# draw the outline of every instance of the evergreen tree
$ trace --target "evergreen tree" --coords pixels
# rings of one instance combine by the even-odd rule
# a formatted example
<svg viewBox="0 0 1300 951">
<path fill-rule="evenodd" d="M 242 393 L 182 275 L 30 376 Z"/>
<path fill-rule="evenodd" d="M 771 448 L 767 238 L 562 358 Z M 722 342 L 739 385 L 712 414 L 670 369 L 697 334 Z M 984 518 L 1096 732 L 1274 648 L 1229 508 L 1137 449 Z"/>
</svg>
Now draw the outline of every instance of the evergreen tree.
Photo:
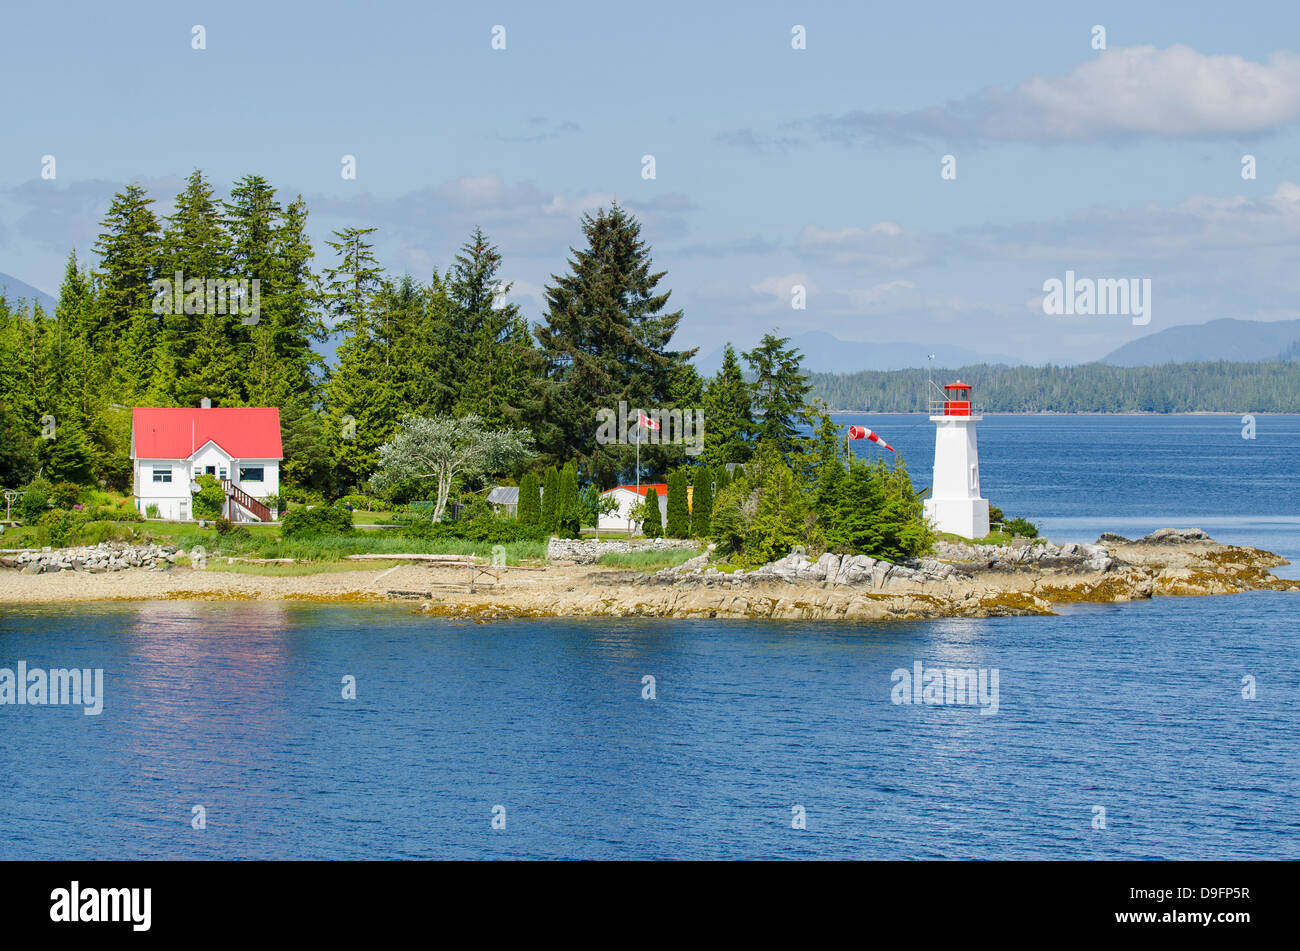
<svg viewBox="0 0 1300 951">
<path fill-rule="evenodd" d="M 541 513 L 540 480 L 535 472 L 530 471 L 524 474 L 520 481 L 518 498 L 517 515 L 519 522 L 526 526 L 534 526 L 540 523 Z"/>
<path fill-rule="evenodd" d="M 534 351 L 528 325 L 516 303 L 502 303 L 512 286 L 498 277 L 502 256 L 478 227 L 453 263 L 448 282 L 448 295 L 456 309 L 454 319 L 457 333 L 451 342 L 455 347 L 443 356 L 458 371 L 456 413 L 477 413 L 490 422 L 503 425 L 517 423 L 529 401 L 540 364 Z"/>
<path fill-rule="evenodd" d="M 734 350 L 729 343 L 725 349 L 722 367 L 706 386 L 702 400 L 705 419 L 705 431 L 703 461 L 716 467 L 729 462 L 740 462 L 749 458 L 750 451 L 749 440 L 754 427 L 749 386 L 745 381 Z"/>
<path fill-rule="evenodd" d="M 150 207 L 152 201 L 140 186 L 133 184 L 114 196 L 95 245 L 100 258 L 100 271 L 95 275 L 99 288 L 99 314 L 90 337 L 93 350 L 103 355 L 112 372 L 111 394 L 119 402 L 130 403 L 148 388 L 152 369 L 151 357 L 159 323 L 152 310 L 154 294 L 152 284 L 158 269 L 159 223 Z"/>
<path fill-rule="evenodd" d="M 570 461 L 562 470 L 559 477 L 558 496 L 556 511 L 557 534 L 563 538 L 579 538 L 581 534 L 580 518 L 581 514 L 575 465 Z"/>
<path fill-rule="evenodd" d="M 557 529 L 557 522 L 559 487 L 559 476 L 555 466 L 550 466 L 545 470 L 540 505 L 540 526 L 546 533 L 555 533 Z"/>
<path fill-rule="evenodd" d="M 713 471 L 708 465 L 695 467 L 693 474 L 693 488 L 690 518 L 692 536 L 705 539 L 710 535 L 713 504 Z"/>
<path fill-rule="evenodd" d="M 811 549 L 820 538 L 813 531 L 815 519 L 805 491 L 798 478 L 782 458 L 777 445 L 765 441 L 759 445 L 757 478 L 761 487 L 755 514 L 745 544 L 745 557 L 752 564 L 762 564 L 787 556 L 796 544 Z"/>
<path fill-rule="evenodd" d="M 764 335 L 758 347 L 743 354 L 755 376 L 751 389 L 754 404 L 759 416 L 756 431 L 759 438 L 769 440 L 786 457 L 793 455 L 799 448 L 797 423 L 805 414 L 805 399 L 811 387 L 801 369 L 802 356 L 797 348 L 788 347 L 789 338 L 778 338 L 769 333 Z"/>
<path fill-rule="evenodd" d="M 546 385 L 539 399 L 554 430 L 540 436 L 544 448 L 559 458 L 577 458 L 599 483 L 613 482 L 631 464 L 632 448 L 597 453 L 595 413 L 600 407 L 615 410 L 623 399 L 632 407 L 666 406 L 670 401 L 674 366 L 691 358 L 695 351 L 673 351 L 668 349 L 683 312 L 666 310 L 670 293 L 657 288 L 665 272 L 653 272 L 649 247 L 641 240 L 639 222 L 617 205 L 582 218 L 587 247 L 573 252 L 568 275 L 553 278 L 546 290 L 547 314 L 536 330 L 546 374 Z"/>
<path fill-rule="evenodd" d="M 688 538 L 690 534 L 690 516 L 687 486 L 687 472 L 683 469 L 679 468 L 669 473 L 667 478 L 666 535 L 672 538 Z"/>
<path fill-rule="evenodd" d="M 649 487 L 639 513 L 642 520 L 642 531 L 644 536 L 648 538 L 657 538 L 662 536 L 664 532 L 662 516 L 659 506 L 657 488 Z"/>
<path fill-rule="evenodd" d="M 324 298 L 335 327 L 346 335 L 338 349 L 339 363 L 328 383 L 325 436 L 337 486 L 357 485 L 376 469 L 379 448 L 396 431 L 398 411 L 391 381 L 391 349 L 376 329 L 375 308 L 383 274 L 365 237 L 375 230 L 351 228 L 335 232 L 336 240 L 327 242 L 339 257 L 339 266 L 325 270 L 327 282 Z"/>
<path fill-rule="evenodd" d="M 10 417 L 4 403 L 0 400 L 0 488 L 15 488 L 28 482 L 35 473 L 37 462 L 30 437 Z"/>
<path fill-rule="evenodd" d="M 230 249 L 221 211 L 200 171 L 195 171 L 188 178 L 186 188 L 176 197 L 174 213 L 166 219 L 159 246 L 158 276 L 172 282 L 173 293 L 160 295 L 154 302 L 162 311 L 158 319 L 160 328 L 151 368 L 150 402 L 166 405 L 195 406 L 202 397 L 212 397 L 217 405 L 239 405 L 243 398 L 242 355 L 238 346 L 238 313 L 208 314 L 207 281 L 224 280 L 231 274 Z M 182 286 L 174 286 L 179 277 Z"/>
<path fill-rule="evenodd" d="M 732 481 L 732 477 L 724 465 L 720 465 L 713 469 L 714 481 L 714 495 L 715 501 L 718 496 Z"/>
</svg>

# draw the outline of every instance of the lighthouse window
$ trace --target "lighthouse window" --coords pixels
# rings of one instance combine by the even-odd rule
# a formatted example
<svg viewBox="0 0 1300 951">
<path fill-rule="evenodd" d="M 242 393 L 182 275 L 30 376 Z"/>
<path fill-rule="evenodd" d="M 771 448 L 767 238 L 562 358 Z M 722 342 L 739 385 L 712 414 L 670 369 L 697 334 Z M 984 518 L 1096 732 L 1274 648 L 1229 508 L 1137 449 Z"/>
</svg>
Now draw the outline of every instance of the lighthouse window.
<svg viewBox="0 0 1300 951">
<path fill-rule="evenodd" d="M 970 488 L 973 490 L 978 490 L 978 471 L 976 465 L 973 464 L 969 466 L 970 472 Z"/>
</svg>

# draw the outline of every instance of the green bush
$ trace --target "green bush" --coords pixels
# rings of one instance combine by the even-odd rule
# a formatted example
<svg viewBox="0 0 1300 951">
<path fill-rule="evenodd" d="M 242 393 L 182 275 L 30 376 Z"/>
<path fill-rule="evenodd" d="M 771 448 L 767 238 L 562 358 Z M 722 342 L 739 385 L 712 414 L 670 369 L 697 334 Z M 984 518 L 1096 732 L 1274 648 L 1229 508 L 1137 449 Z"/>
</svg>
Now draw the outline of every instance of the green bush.
<svg viewBox="0 0 1300 951">
<path fill-rule="evenodd" d="M 150 503 L 146 507 L 146 517 L 153 519 L 160 518 L 160 514 L 159 505 Z"/>
<path fill-rule="evenodd" d="M 1004 533 L 1032 538 L 1037 537 L 1039 533 L 1038 527 L 1032 522 L 1022 517 L 1013 517 L 1008 519 L 1004 519 L 1002 523 Z"/>
<path fill-rule="evenodd" d="M 338 500 L 338 504 L 343 505 L 349 505 L 355 510 L 374 511 L 375 500 L 365 495 L 353 493 L 345 495 Z"/>
<path fill-rule="evenodd" d="M 200 487 L 200 491 L 193 496 L 193 513 L 196 518 L 218 518 L 222 513 L 225 500 L 225 493 L 216 477 L 206 473 L 198 476 L 195 480 Z"/>
<path fill-rule="evenodd" d="M 47 480 L 37 479 L 28 484 L 25 488 L 18 504 L 18 510 L 25 522 L 29 524 L 35 524 L 50 508 L 52 485 Z"/>
<path fill-rule="evenodd" d="M 400 531 L 403 536 L 429 541 L 457 539 L 495 544 L 544 540 L 549 534 L 536 525 L 526 525 L 514 519 L 488 515 L 474 518 L 463 518 L 457 521 L 434 523 L 427 520 L 413 521 L 402 525 Z"/>
<path fill-rule="evenodd" d="M 48 532 L 49 544 L 54 547 L 59 548 L 68 546 L 74 534 L 82 524 L 82 519 L 76 514 L 66 509 L 56 508 L 47 511 L 40 518 L 40 525 Z"/>
<path fill-rule="evenodd" d="M 332 506 L 319 505 L 311 508 L 298 507 L 284 514 L 281 520 L 281 531 L 283 539 L 302 538 L 324 535 L 351 535 L 354 531 L 352 513 L 344 509 Z"/>
<path fill-rule="evenodd" d="M 70 509 L 81 500 L 82 488 L 75 483 L 64 481 L 54 486 L 50 494 L 50 498 L 56 508 Z"/>
</svg>

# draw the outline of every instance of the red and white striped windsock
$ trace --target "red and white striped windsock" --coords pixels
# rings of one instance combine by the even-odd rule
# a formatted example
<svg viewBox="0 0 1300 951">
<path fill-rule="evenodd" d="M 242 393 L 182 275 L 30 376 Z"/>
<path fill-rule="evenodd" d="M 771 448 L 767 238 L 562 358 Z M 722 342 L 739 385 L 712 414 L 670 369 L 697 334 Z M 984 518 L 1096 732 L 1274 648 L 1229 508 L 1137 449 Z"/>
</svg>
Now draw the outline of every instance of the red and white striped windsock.
<svg viewBox="0 0 1300 951">
<path fill-rule="evenodd" d="M 877 443 L 892 452 L 894 451 L 893 447 L 882 440 L 878 435 L 868 428 L 854 425 L 849 427 L 848 432 L 848 438 L 852 440 L 856 440 L 865 438 Z"/>
</svg>

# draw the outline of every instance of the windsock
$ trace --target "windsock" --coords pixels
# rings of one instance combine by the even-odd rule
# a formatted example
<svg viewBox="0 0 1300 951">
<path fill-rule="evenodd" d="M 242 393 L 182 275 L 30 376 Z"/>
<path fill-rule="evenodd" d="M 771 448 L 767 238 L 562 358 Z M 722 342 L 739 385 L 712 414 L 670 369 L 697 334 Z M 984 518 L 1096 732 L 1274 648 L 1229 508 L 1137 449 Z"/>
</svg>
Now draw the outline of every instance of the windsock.
<svg viewBox="0 0 1300 951">
<path fill-rule="evenodd" d="M 877 443 L 892 452 L 894 451 L 892 446 L 883 441 L 876 433 L 866 427 L 853 425 L 848 428 L 848 438 L 852 440 L 857 440 L 865 438 Z"/>
</svg>

